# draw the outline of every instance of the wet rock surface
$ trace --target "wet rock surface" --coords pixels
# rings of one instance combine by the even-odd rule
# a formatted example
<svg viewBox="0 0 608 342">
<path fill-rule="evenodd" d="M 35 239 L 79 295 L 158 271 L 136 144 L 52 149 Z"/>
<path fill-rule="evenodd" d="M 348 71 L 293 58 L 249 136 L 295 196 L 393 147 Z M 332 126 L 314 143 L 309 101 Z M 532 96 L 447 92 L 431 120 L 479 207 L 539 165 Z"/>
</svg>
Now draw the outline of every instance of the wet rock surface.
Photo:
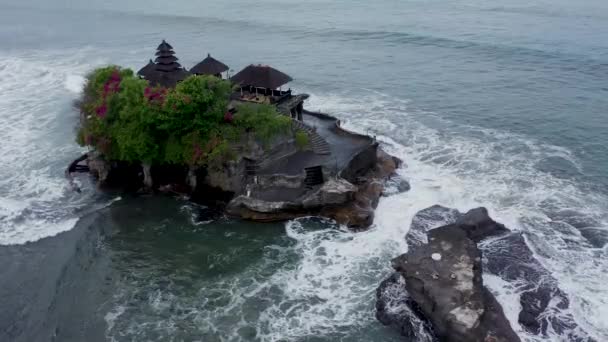
<svg viewBox="0 0 608 342">
<path fill-rule="evenodd" d="M 440 206 L 441 205 L 435 205 L 422 210 L 417 213 L 412 220 L 411 226 L 409 231 L 405 238 L 407 243 L 410 248 L 428 243 L 427 234 L 429 230 L 455 222 L 462 214 L 456 210 Z"/>
<path fill-rule="evenodd" d="M 524 330 L 531 334 L 548 337 L 553 333 L 563 337 L 569 341 L 595 341 L 578 326 L 568 311 L 569 303 L 568 297 L 558 286 L 558 281 L 541 264 L 527 245 L 524 234 L 514 232 L 479 244 L 479 248 L 483 251 L 485 258 L 484 268 L 485 272 L 496 275 L 508 282 L 517 285 L 520 292 L 520 300 L 521 310 L 518 316 L 518 322 Z"/>
<path fill-rule="evenodd" d="M 401 177 L 396 176 L 390 178 L 386 183 L 385 188 L 382 194 L 384 196 L 389 196 L 406 192 L 410 190 L 411 186 L 409 182 Z"/>
<path fill-rule="evenodd" d="M 376 290 L 376 295 L 377 299 L 376 306 L 376 318 L 385 325 L 394 327 L 404 336 L 406 341 L 427 342 L 432 342 L 437 340 L 432 331 L 431 323 L 425 319 L 419 308 L 409 295 L 405 285 L 405 280 L 400 273 L 395 272 L 388 278 L 384 280 Z"/>
<path fill-rule="evenodd" d="M 316 208 L 328 205 L 342 205 L 352 200 L 358 190 L 356 186 L 343 179 L 330 179 L 322 185 L 319 189 L 314 191 L 302 200 L 302 204 L 304 208 Z"/>
<path fill-rule="evenodd" d="M 456 210 L 436 205 L 420 211 L 414 217 L 406 238 L 410 251 L 393 260 L 393 266 L 398 272 L 384 281 L 377 290 L 377 318 L 384 324 L 397 327 L 406 338 L 414 331 L 428 339 L 429 334 L 422 330 L 429 322 L 438 339 L 442 341 L 496 341 L 518 341 L 499 304 L 489 290 L 483 286 L 482 271 L 499 277 L 514 286 L 520 294 L 521 309 L 517 322 L 526 333 L 547 338 L 554 334 L 567 337 L 567 341 L 595 341 L 578 326 L 568 311 L 569 299 L 558 287 L 557 282 L 534 256 L 521 233 L 510 232 L 507 228 L 491 219 L 484 208 L 478 208 L 463 214 Z"/>
<path fill-rule="evenodd" d="M 300 196 L 287 199 L 282 197 L 277 200 L 267 197 L 263 199 L 256 195 L 252 196 L 242 195 L 236 197 L 229 203 L 226 209 L 228 214 L 250 220 L 266 222 L 286 220 L 304 216 L 317 215 L 333 219 L 340 224 L 346 225 L 352 229 L 359 230 L 367 228 L 373 223 L 375 210 L 383 193 L 385 183 L 395 172 L 399 165 L 400 161 L 377 148 L 376 155 L 376 163 L 364 173 L 359 173 L 354 184 L 341 177 L 331 178 L 318 187 L 305 192 Z M 266 187 L 274 185 L 266 183 Z"/>
<path fill-rule="evenodd" d="M 478 208 L 460 217 L 455 224 L 444 226 L 427 232 L 428 244 L 412 248 L 409 252 L 393 260 L 393 267 L 404 277 L 407 291 L 422 313 L 431 323 L 438 338 L 443 341 L 519 341 L 509 322 L 492 294 L 483 286 L 481 258 L 482 254 L 476 245 L 476 240 L 489 236 L 503 233 L 503 227 L 490 221 L 484 208 Z"/>
</svg>

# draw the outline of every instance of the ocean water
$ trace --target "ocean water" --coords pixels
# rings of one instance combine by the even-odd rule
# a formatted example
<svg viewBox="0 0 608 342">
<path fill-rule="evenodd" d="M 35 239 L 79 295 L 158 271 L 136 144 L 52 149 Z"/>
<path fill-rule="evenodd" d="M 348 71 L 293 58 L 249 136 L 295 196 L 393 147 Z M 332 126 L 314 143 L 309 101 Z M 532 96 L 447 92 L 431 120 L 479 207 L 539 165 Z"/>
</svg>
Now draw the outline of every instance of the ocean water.
<svg viewBox="0 0 608 342">
<path fill-rule="evenodd" d="M 406 251 L 404 237 L 416 212 L 436 203 L 463 211 L 485 205 L 496 220 L 525 233 L 530 246 L 570 299 L 570 307 L 556 314 L 573 316 L 583 338 L 608 339 L 608 95 L 608 1 L 508 0 L 498 3 L 477 0 L 455 1 L 336 0 L 292 1 L 134 1 L 0 0 L 0 260 L 6 266 L 0 272 L 0 341 L 401 341 L 397 334 L 374 319 L 375 287 L 391 272 L 390 259 Z M 87 178 L 79 178 L 83 193 L 72 193 L 63 175 L 66 165 L 83 150 L 74 143 L 74 126 L 78 116 L 72 107 L 88 70 L 109 63 L 138 68 L 145 64 L 162 38 L 171 42 L 184 66 L 191 67 L 210 53 L 236 71 L 250 63 L 267 63 L 293 76 L 292 89 L 312 95 L 305 107 L 337 115 L 349 129 L 377 136 L 386 150 L 406 161 L 399 173 L 412 184 L 412 191 L 381 199 L 373 229 L 355 234 L 326 221 L 313 218 L 268 226 L 222 219 L 210 222 L 199 215 L 201 208 L 174 198 L 123 198 L 97 192 Z M 494 276 L 483 277 L 504 308 L 514 328 L 525 341 L 567 341 L 566 333 L 549 331 L 548 336 L 529 336 L 517 323 L 519 288 Z"/>
</svg>

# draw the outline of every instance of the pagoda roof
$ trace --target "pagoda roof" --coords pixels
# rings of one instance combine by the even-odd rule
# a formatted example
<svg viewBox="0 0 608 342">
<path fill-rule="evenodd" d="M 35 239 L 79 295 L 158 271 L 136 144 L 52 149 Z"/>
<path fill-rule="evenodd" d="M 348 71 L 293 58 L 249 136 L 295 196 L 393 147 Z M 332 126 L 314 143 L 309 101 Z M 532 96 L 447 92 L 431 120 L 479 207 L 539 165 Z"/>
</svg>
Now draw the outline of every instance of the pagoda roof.
<svg viewBox="0 0 608 342">
<path fill-rule="evenodd" d="M 172 64 L 178 64 L 179 66 L 179 63 L 176 63 L 179 59 L 176 57 L 172 55 L 170 56 L 157 57 L 155 60 L 155 63 L 158 64 L 163 64 L 167 65 Z"/>
<path fill-rule="evenodd" d="M 158 51 L 164 51 L 173 50 L 173 47 L 163 39 L 161 43 L 157 48 Z"/>
<path fill-rule="evenodd" d="M 165 87 L 174 87 L 179 82 L 191 75 L 191 73 L 186 70 L 177 62 L 178 58 L 174 56 L 175 54 L 171 45 L 164 40 L 158 47 L 156 54 L 157 57 L 153 63 L 150 59 L 150 62 L 136 73 L 148 81 L 152 85 L 159 85 Z"/>
<path fill-rule="evenodd" d="M 191 73 L 182 68 L 182 69 L 175 70 L 168 72 L 157 70 L 145 78 L 153 87 L 158 85 L 167 88 L 175 87 L 178 82 L 182 81 L 191 75 Z"/>
</svg>

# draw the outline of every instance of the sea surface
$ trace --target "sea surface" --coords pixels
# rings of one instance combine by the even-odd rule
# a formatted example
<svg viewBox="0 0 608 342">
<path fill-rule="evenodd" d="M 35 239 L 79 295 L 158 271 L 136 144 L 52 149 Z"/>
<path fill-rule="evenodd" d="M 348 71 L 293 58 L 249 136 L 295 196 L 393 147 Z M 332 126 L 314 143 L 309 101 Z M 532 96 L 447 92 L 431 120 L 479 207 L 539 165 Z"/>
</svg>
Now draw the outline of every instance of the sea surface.
<svg viewBox="0 0 608 342">
<path fill-rule="evenodd" d="M 404 238 L 414 213 L 436 203 L 463 211 L 485 205 L 495 219 L 526 235 L 527 242 L 570 299 L 570 307 L 556 314 L 572 315 L 585 338 L 608 342 L 608 1 L 602 0 L 452 0 L 280 0 L 268 1 L 122 0 L 0 0 L 0 307 L 0 341 L 401 341 L 397 333 L 374 319 L 375 287 L 391 273 L 390 259 L 406 251 Z M 209 220 L 204 209 L 181 199 L 100 194 L 86 177 L 79 178 L 83 193 L 73 193 L 63 175 L 66 165 L 84 150 L 74 143 L 74 128 L 78 115 L 71 105 L 78 98 L 86 72 L 100 65 L 119 64 L 137 69 L 146 64 L 163 38 L 172 43 L 183 66 L 191 67 L 210 53 L 230 66 L 234 73 L 252 62 L 271 65 L 293 76 L 292 89 L 312 95 L 305 107 L 336 115 L 352 130 L 377 136 L 386 150 L 406 161 L 399 174 L 412 184 L 411 191 L 381 199 L 374 227 L 359 234 L 316 218 L 264 225 L 223 219 Z M 550 331 L 544 338 L 527 335 L 517 323 L 519 287 L 494 277 L 484 277 L 524 341 L 567 341 L 566 332 Z"/>
</svg>

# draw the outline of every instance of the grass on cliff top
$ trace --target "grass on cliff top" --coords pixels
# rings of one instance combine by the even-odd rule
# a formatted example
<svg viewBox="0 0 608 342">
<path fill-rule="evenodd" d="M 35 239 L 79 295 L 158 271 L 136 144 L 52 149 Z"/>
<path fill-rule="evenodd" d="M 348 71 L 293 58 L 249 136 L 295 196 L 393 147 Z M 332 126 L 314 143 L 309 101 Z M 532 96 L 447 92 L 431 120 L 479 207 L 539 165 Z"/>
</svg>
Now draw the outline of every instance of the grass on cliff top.
<svg viewBox="0 0 608 342">
<path fill-rule="evenodd" d="M 226 111 L 232 90 L 231 82 L 211 76 L 191 76 L 171 89 L 150 86 L 147 81 L 139 78 L 131 71 L 113 65 L 95 70 L 88 75 L 79 105 L 82 115 L 77 135 L 77 141 L 82 146 L 88 146 L 100 152 L 109 160 L 158 164 L 180 164 L 196 166 L 232 159 L 234 155 L 231 145 L 239 141 L 244 134 L 251 133 L 259 140 L 266 143 L 276 135 L 291 132 L 291 121 L 288 117 L 278 114 L 275 107 L 267 105 L 240 105 L 234 115 Z"/>
</svg>

